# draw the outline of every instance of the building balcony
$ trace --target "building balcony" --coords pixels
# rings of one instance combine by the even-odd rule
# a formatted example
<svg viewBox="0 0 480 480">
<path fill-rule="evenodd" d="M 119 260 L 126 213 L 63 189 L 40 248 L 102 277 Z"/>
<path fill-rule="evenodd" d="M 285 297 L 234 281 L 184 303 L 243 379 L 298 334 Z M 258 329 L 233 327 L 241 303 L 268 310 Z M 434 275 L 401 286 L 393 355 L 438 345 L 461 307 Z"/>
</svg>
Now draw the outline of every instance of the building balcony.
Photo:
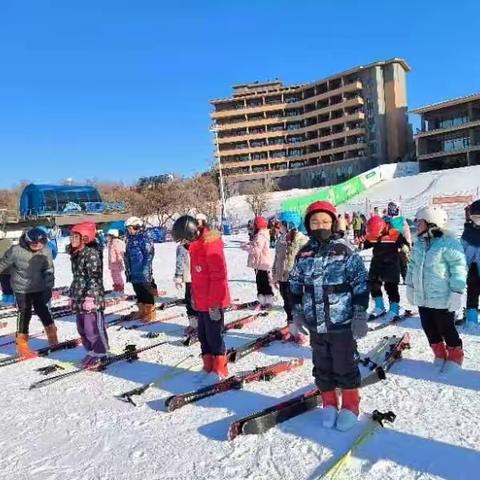
<svg viewBox="0 0 480 480">
<path fill-rule="evenodd" d="M 470 152 L 475 151 L 480 151 L 480 141 L 479 143 L 463 148 L 456 149 L 446 150 L 422 154 L 417 154 L 418 160 L 420 161 L 425 160 L 442 157 L 453 156 Z"/>
<path fill-rule="evenodd" d="M 422 131 L 418 131 L 413 138 L 418 139 L 436 135 L 457 131 L 480 126 L 480 120 L 475 120 L 477 121 L 472 121 L 464 123 L 463 124 L 446 128 L 442 128 L 431 130 Z"/>
<path fill-rule="evenodd" d="M 296 102 L 286 101 L 270 104 L 266 103 L 262 105 L 253 107 L 237 108 L 233 108 L 229 110 L 225 110 L 215 111 L 210 114 L 212 119 L 225 119 L 232 116 L 236 116 L 244 114 L 251 114 L 267 112 L 269 111 L 294 107 L 299 108 L 331 97 L 335 97 L 344 93 L 357 92 L 362 90 L 362 83 L 358 80 L 335 89 L 329 90 L 325 92 Z M 342 105 L 342 102 L 331 106 L 332 107 Z M 316 110 L 312 110 L 311 114 Z"/>
<path fill-rule="evenodd" d="M 291 175 L 293 172 L 317 170 L 323 166 L 319 158 L 316 164 L 303 167 L 290 168 L 290 163 L 298 162 L 298 159 L 294 160 L 291 159 L 287 164 L 286 160 L 270 161 L 268 163 L 269 169 L 262 172 L 239 173 L 229 174 L 227 169 L 222 166 L 222 171 L 225 177 L 232 181 L 237 180 L 245 180 L 259 178 L 264 178 L 267 173 L 267 175 L 278 176 Z M 329 164 L 336 164 L 340 165 L 346 162 L 351 162 L 357 160 L 364 160 L 363 155 L 358 157 L 354 157 L 343 160 L 329 162 Z M 287 166 L 281 169 L 274 168 L 274 164 L 280 164 L 283 163 Z M 265 161 L 263 165 L 268 166 Z"/>
</svg>

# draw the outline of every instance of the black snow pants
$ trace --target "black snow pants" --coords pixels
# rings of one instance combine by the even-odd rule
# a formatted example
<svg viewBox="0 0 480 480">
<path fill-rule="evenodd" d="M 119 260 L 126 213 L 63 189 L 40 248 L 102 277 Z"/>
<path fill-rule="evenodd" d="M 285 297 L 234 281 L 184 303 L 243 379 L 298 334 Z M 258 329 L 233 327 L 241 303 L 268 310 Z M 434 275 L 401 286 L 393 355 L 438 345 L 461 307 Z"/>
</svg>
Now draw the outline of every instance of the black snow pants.
<svg viewBox="0 0 480 480">
<path fill-rule="evenodd" d="M 356 361 L 357 345 L 350 329 L 336 332 L 322 333 L 310 332 L 310 344 L 312 349 L 313 373 L 317 387 L 323 391 L 330 391 L 336 388 L 343 389 L 350 389 L 359 388 L 361 384 L 361 375 Z"/>
<path fill-rule="evenodd" d="M 270 283 L 268 271 L 262 270 L 256 270 L 256 275 L 257 295 L 269 295 L 273 296 L 273 292 L 272 287 Z"/>
<path fill-rule="evenodd" d="M 194 309 L 192 305 L 192 293 L 191 282 L 186 282 L 185 285 L 185 302 L 187 314 L 190 317 L 197 316 L 197 312 Z"/>
<path fill-rule="evenodd" d="M 216 356 L 223 355 L 225 352 L 225 344 L 223 339 L 224 321 L 224 313 L 221 309 L 221 319 L 217 321 L 211 319 L 208 312 L 197 312 L 198 324 L 198 337 L 200 342 L 202 355 L 210 354 Z"/>
<path fill-rule="evenodd" d="M 279 282 L 279 291 L 284 303 L 284 310 L 287 316 L 287 322 L 288 324 L 292 322 L 292 316 L 291 295 L 289 289 L 289 282 L 287 281 L 285 282 Z"/>
<path fill-rule="evenodd" d="M 430 345 L 436 344 L 444 341 L 448 347 L 455 347 L 462 346 L 462 341 L 455 326 L 455 314 L 445 309 L 436 309 L 424 307 L 419 307 L 419 311 L 422 327 L 426 335 Z"/>
<path fill-rule="evenodd" d="M 478 309 L 479 304 L 480 288 L 480 274 L 478 268 L 477 263 L 473 262 L 471 265 L 468 272 L 467 281 L 467 296 L 466 309 Z"/>
<path fill-rule="evenodd" d="M 133 283 L 132 286 L 134 290 L 135 294 L 137 298 L 137 302 L 142 304 L 155 305 L 155 300 L 152 289 L 152 285 L 149 283 Z"/>
<path fill-rule="evenodd" d="M 17 333 L 24 334 L 29 334 L 29 326 L 32 315 L 32 306 L 35 313 L 40 319 L 43 326 L 46 327 L 54 323 L 47 303 L 51 300 L 51 290 L 32 293 L 15 293 L 15 296 L 18 310 L 17 319 Z"/>
<path fill-rule="evenodd" d="M 388 297 L 390 303 L 400 303 L 400 298 L 398 284 L 394 283 L 385 282 L 384 287 Z M 370 283 L 370 291 L 372 298 L 382 297 L 382 289 L 381 291 L 382 285 L 382 281 L 378 280 L 372 281 L 371 279 Z"/>
</svg>

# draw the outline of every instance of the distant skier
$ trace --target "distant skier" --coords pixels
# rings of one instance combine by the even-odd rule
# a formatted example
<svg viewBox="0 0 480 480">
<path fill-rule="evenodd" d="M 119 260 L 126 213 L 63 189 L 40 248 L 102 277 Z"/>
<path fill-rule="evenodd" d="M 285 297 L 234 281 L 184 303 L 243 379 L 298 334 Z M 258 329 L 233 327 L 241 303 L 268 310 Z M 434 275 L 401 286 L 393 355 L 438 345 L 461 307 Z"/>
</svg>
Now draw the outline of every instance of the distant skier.
<svg viewBox="0 0 480 480">
<path fill-rule="evenodd" d="M 462 241 L 468 266 L 467 287 L 466 320 L 468 325 L 478 325 L 478 313 L 480 290 L 480 199 L 470 204 L 466 212 L 466 221 L 462 237 Z"/>
<path fill-rule="evenodd" d="M 284 304 L 284 309 L 287 315 L 287 323 L 289 327 L 289 333 L 292 339 L 299 343 L 305 343 L 306 337 L 301 333 L 293 322 L 290 296 L 288 280 L 289 275 L 294 265 L 295 259 L 298 252 L 307 242 L 308 238 L 299 231 L 301 220 L 301 216 L 294 212 L 282 212 L 280 215 L 280 235 L 276 243 L 275 252 L 275 257 L 272 270 L 272 279 L 275 286 L 279 291 L 282 297 Z"/>
<path fill-rule="evenodd" d="M 307 333 L 303 325 L 309 326 L 314 368 L 313 372 L 316 384 L 322 392 L 322 424 L 326 429 L 336 425 L 337 430 L 346 431 L 355 425 L 359 413 L 361 376 L 356 360 L 357 352 L 356 339 L 364 337 L 367 333 L 368 282 L 366 269 L 361 258 L 346 241 L 338 237 L 336 233 L 337 216 L 335 207 L 327 201 L 316 201 L 308 207 L 305 218 L 305 224 L 310 240 L 300 251 L 289 279 L 292 302 L 293 320 L 302 333 Z"/>
<path fill-rule="evenodd" d="M 383 219 L 403 235 L 407 241 L 407 244 L 404 244 L 400 250 L 400 254 L 401 276 L 405 284 L 406 274 L 407 276 L 407 267 L 409 259 L 412 242 L 410 227 L 407 221 L 400 213 L 400 205 L 393 201 L 388 203 L 387 207 L 387 211 Z"/>
<path fill-rule="evenodd" d="M 105 302 L 104 295 L 102 258 L 100 252 L 101 248 L 96 239 L 96 225 L 92 222 L 83 222 L 72 227 L 70 234 L 70 243 L 66 250 L 70 255 L 73 278 L 70 290 L 70 295 L 72 310 L 76 312 L 77 328 L 83 345 L 87 353 L 81 363 L 83 368 L 96 368 L 107 355 L 109 349 L 104 314 Z"/>
<path fill-rule="evenodd" d="M 175 222 L 172 228 L 172 236 L 175 241 L 188 243 L 188 251 L 190 255 L 190 265 L 193 308 L 197 311 L 198 325 L 198 335 L 200 343 L 203 363 L 203 372 L 212 373 L 221 378 L 228 376 L 227 359 L 225 353 L 225 345 L 223 340 L 224 318 L 224 309 L 231 304 L 227 271 L 221 235 L 217 230 L 201 230 L 194 218 L 187 215 L 179 217 Z"/>
<path fill-rule="evenodd" d="M 196 222 L 199 230 L 203 233 L 203 230 L 206 229 L 208 230 L 209 229 L 208 220 L 206 215 L 202 213 L 197 213 L 195 217 Z"/>
<path fill-rule="evenodd" d="M 124 241 L 120 238 L 118 229 L 108 229 L 107 234 L 108 267 L 111 275 L 113 286 L 114 295 L 120 296 L 124 296 L 124 282 L 122 273 L 124 272 L 125 268 L 124 258 L 126 249 Z"/>
<path fill-rule="evenodd" d="M 252 240 L 246 248 L 249 254 L 247 265 L 255 270 L 256 277 L 257 295 L 258 302 L 262 305 L 268 307 L 273 305 L 274 297 L 271 282 L 271 277 L 272 259 L 270 251 L 270 239 L 267 220 L 263 217 L 257 216 L 254 221 L 254 236 Z"/>
<path fill-rule="evenodd" d="M 192 333 L 198 326 L 197 317 L 197 313 L 194 309 L 192 303 L 192 294 L 190 265 L 189 242 L 185 240 L 181 240 L 178 245 L 176 251 L 176 263 L 174 279 L 175 286 L 179 291 L 184 285 L 185 289 L 185 302 L 189 325 L 184 333 L 188 334 Z"/>
<path fill-rule="evenodd" d="M 374 310 L 372 312 L 370 318 L 374 319 L 386 314 L 386 320 L 390 321 L 400 316 L 400 296 L 398 287 L 400 280 L 400 250 L 403 245 L 408 245 L 407 241 L 400 232 L 395 229 L 385 222 L 378 216 L 373 216 L 367 223 L 367 231 L 366 238 L 362 245 L 364 249 L 373 248 L 373 255 L 369 271 L 369 275 L 370 293 L 375 304 Z M 386 312 L 382 291 L 383 284 L 389 300 L 389 313 Z"/>
<path fill-rule="evenodd" d="M 131 217 L 124 223 L 127 229 L 125 261 L 126 275 L 126 280 L 131 283 L 137 298 L 138 312 L 134 314 L 134 318 L 147 322 L 156 320 L 155 295 L 156 286 L 153 281 L 153 274 L 152 265 L 155 251 L 153 241 L 149 234 L 144 228 L 142 220 L 137 217 Z"/>
<path fill-rule="evenodd" d="M 422 326 L 434 354 L 434 363 L 442 363 L 447 360 L 447 367 L 462 366 L 464 355 L 461 340 L 455 326 L 455 312 L 462 307 L 462 294 L 466 286 L 467 269 L 464 251 L 459 241 L 447 231 L 448 216 L 444 210 L 435 206 L 428 206 L 420 209 L 416 214 L 417 238 L 414 244 L 407 272 L 407 297 L 410 305 L 418 305 Z"/>
<path fill-rule="evenodd" d="M 0 274 L 6 271 L 10 273 L 11 286 L 14 292 L 18 309 L 16 344 L 18 354 L 24 358 L 30 358 L 36 356 L 35 352 L 31 351 L 28 345 L 29 331 L 29 326 L 32 315 L 32 308 L 41 320 L 50 345 L 58 344 L 57 330 L 48 307 L 54 283 L 54 267 L 51 252 L 47 245 L 48 239 L 43 230 L 36 227 L 28 230 L 22 234 L 18 245 L 11 246 L 0 260 Z"/>
</svg>

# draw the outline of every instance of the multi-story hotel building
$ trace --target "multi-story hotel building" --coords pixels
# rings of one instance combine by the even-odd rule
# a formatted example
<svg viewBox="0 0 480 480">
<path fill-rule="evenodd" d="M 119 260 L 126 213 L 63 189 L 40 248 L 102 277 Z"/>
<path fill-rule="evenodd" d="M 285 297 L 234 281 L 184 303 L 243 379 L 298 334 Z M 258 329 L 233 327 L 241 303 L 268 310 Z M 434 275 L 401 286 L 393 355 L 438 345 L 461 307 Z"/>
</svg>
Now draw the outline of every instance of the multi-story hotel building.
<svg viewBox="0 0 480 480">
<path fill-rule="evenodd" d="M 411 143 L 411 130 L 407 120 L 406 74 L 411 69 L 403 59 L 396 58 L 359 67 L 307 84 L 286 86 L 280 81 L 237 85 L 233 87 L 233 95 L 228 98 L 211 100 L 214 110 L 211 115 L 221 168 L 229 193 L 245 193 L 252 182 L 264 182 L 268 177 L 280 189 L 315 187 L 337 183 L 380 164 L 404 160 Z"/>
<path fill-rule="evenodd" d="M 411 112 L 421 115 L 421 129 L 416 133 L 415 138 L 420 171 L 435 170 L 480 164 L 480 93 L 475 94 L 419 108 Z"/>
</svg>

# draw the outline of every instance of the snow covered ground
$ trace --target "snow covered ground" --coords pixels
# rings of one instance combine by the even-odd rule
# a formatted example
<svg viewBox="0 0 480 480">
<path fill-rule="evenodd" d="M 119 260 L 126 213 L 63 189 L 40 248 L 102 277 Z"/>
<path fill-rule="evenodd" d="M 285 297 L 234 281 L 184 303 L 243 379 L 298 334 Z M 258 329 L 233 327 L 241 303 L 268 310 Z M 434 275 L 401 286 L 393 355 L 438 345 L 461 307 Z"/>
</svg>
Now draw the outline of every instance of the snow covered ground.
<svg viewBox="0 0 480 480">
<path fill-rule="evenodd" d="M 240 390 L 214 396 L 171 413 L 164 411 L 163 402 L 168 395 L 198 388 L 199 346 L 185 347 L 178 344 L 187 319 L 181 319 L 128 331 L 109 328 L 111 351 L 121 351 L 126 344 L 146 345 L 156 341 L 142 336 L 148 331 L 163 332 L 168 343 L 141 355 L 137 362 L 114 364 L 103 373 L 87 372 L 39 390 L 27 390 L 30 383 L 42 378 L 34 369 L 61 360 L 78 360 L 85 354 L 81 348 L 55 353 L 48 358 L 32 360 L 0 368 L 1 396 L 0 479 L 103 480 L 197 479 L 214 480 L 233 479 L 237 480 L 316 479 L 343 453 L 358 432 L 341 433 L 319 427 L 319 411 L 312 411 L 282 424 L 260 436 L 241 436 L 230 442 L 226 435 L 229 424 L 235 419 L 312 388 L 310 347 L 276 342 L 230 366 L 233 373 L 295 357 L 305 358 L 304 365 L 267 383 L 252 382 Z M 383 335 L 411 333 L 411 348 L 387 375 L 387 380 L 365 388 L 361 407 L 364 412 L 393 410 L 398 416 L 395 424 L 377 432 L 362 445 L 338 477 L 344 479 L 446 479 L 457 480 L 478 478 L 480 467 L 480 329 L 461 329 L 465 350 L 464 370 L 453 374 L 440 374 L 431 365 L 431 354 L 418 318 L 414 317 L 399 324 L 370 334 L 359 342 L 359 352 L 367 352 Z M 442 194 L 475 189 L 479 166 L 467 172 L 457 171 L 454 177 L 445 177 L 446 171 L 412 177 L 394 192 L 391 185 L 400 185 L 405 179 L 392 180 L 386 192 L 381 185 L 372 189 L 370 198 L 393 198 L 400 192 L 407 192 L 412 200 L 431 186 L 433 180 Z M 246 236 L 225 237 L 232 298 L 244 301 L 255 298 L 254 274 L 246 266 L 246 254 L 240 247 Z M 237 346 L 285 322 L 285 314 L 278 307 L 268 316 L 226 335 L 227 347 Z M 174 266 L 175 244 L 157 245 L 154 269 L 157 282 L 171 298 L 178 296 L 172 281 Z M 115 399 L 114 395 L 172 371 L 182 371 L 179 375 L 146 393 L 140 407 L 135 407 Z M 56 285 L 67 285 L 71 278 L 68 257 L 61 253 L 56 261 Z M 61 339 L 77 337 L 73 316 L 57 320 Z M 452 227 L 459 231 L 463 221 L 461 209 L 453 210 Z M 15 317 L 10 317 L 0 335 L 15 331 Z M 227 313 L 227 321 L 244 316 L 245 311 Z M 0 357 L 13 353 L 13 346 L 0 347 Z M 183 310 L 177 307 L 158 314 L 159 318 Z M 42 329 L 35 317 L 30 328 L 33 333 Z M 32 341 L 35 347 L 46 345 L 44 336 Z M 106 272 L 105 283 L 107 288 L 112 285 Z M 182 366 L 173 366 L 188 356 Z M 12 337 L 0 337 L 0 343 Z"/>
</svg>

